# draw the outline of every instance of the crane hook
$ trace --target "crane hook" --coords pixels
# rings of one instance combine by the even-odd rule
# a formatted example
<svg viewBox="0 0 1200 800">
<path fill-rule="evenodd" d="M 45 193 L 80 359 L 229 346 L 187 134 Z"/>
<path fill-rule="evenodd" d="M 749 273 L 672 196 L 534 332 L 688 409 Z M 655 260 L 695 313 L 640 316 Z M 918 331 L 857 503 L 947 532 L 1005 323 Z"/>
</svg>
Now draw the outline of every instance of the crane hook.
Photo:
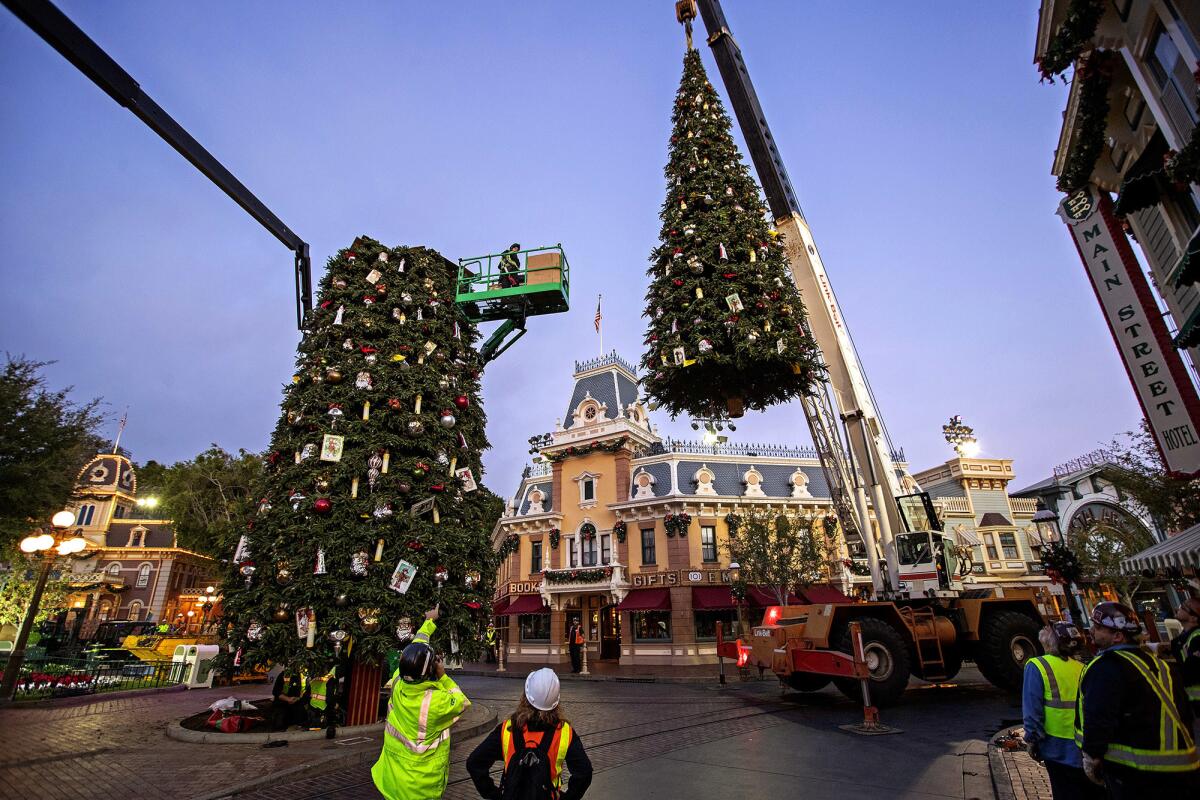
<svg viewBox="0 0 1200 800">
<path fill-rule="evenodd" d="M 697 14 L 695 0 L 678 0 L 675 4 L 676 15 L 677 21 L 685 27 L 687 46 L 689 50 L 693 48 L 692 37 L 692 20 L 694 20 Z"/>
</svg>

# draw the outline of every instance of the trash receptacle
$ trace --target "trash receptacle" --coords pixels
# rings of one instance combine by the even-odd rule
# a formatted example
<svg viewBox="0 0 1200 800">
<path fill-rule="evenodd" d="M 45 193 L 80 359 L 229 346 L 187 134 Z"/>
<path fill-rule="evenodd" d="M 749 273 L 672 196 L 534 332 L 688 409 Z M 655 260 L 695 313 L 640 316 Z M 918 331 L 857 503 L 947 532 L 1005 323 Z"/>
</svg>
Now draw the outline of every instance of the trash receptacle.
<svg viewBox="0 0 1200 800">
<path fill-rule="evenodd" d="M 179 645 L 175 647 L 172 658 L 170 680 L 175 683 L 182 683 L 186 681 L 188 666 L 187 652 L 189 648 L 187 645 Z"/>
<path fill-rule="evenodd" d="M 173 659 L 173 664 L 181 659 L 184 665 L 181 682 L 189 688 L 210 688 L 212 684 L 214 661 L 220 649 L 215 645 L 180 645 L 176 649 Z"/>
</svg>

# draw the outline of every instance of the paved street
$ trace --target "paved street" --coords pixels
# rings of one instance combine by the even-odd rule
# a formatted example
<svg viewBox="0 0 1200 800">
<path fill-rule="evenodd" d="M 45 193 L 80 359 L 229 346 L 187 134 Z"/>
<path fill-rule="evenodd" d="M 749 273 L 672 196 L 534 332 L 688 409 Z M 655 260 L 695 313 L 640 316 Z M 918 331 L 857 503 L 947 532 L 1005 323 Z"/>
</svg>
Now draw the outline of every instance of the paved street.
<svg viewBox="0 0 1200 800">
<path fill-rule="evenodd" d="M 729 686 L 570 682 L 563 685 L 563 710 L 581 733 L 596 772 L 589 798 L 726 798 L 744 795 L 794 797 L 801 791 L 806 800 L 857 798 L 964 798 L 964 753 L 973 742 L 977 752 L 990 736 L 1020 714 L 1014 702 L 984 683 L 974 669 L 966 668 L 957 686 L 911 690 L 900 707 L 885 711 L 884 722 L 903 728 L 904 734 L 864 738 L 837 730 L 837 725 L 859 721 L 859 711 L 831 688 L 814 695 L 780 697 L 776 682 L 734 683 Z M 347 799 L 376 797 L 366 768 L 360 767 L 284 784 L 245 796 L 257 800 Z M 515 680 L 464 677 L 460 682 L 469 695 L 496 708 L 502 714 L 514 704 L 521 684 Z M 454 743 L 451 785 L 445 797 L 460 800 L 477 797 L 462 765 L 475 740 Z"/>
<path fill-rule="evenodd" d="M 792 796 L 801 784 L 806 798 L 964 798 L 964 753 L 1019 716 L 1013 702 L 990 687 L 969 667 L 956 686 L 911 689 L 901 706 L 884 712 L 884 722 L 905 729 L 902 735 L 863 738 L 837 730 L 837 725 L 859 721 L 858 710 L 831 688 L 813 695 L 781 695 L 774 681 L 729 684 L 661 684 L 614 682 L 566 682 L 563 686 L 564 709 L 581 734 L 597 772 L 589 798 L 727 798 L 748 790 Z M 265 749 L 257 745 L 198 745 L 166 739 L 167 723 L 227 695 L 261 696 L 264 688 L 252 686 L 101 700 L 87 705 L 0 710 L 0 797 L 69 800 L 101 796 L 136 798 L 191 798 L 219 796 L 223 787 L 352 753 L 367 759 L 380 747 L 378 736 L 347 745 L 321 741 L 291 743 L 288 747 Z M 239 800 L 289 800 L 375 797 L 367 766 L 360 763 L 312 777 L 289 780 L 285 774 L 266 788 L 239 794 Z M 512 708 L 522 684 L 520 680 L 464 676 L 460 682 L 470 697 L 503 713 Z M 476 739 L 454 742 L 449 798 L 476 797 L 462 765 Z"/>
</svg>

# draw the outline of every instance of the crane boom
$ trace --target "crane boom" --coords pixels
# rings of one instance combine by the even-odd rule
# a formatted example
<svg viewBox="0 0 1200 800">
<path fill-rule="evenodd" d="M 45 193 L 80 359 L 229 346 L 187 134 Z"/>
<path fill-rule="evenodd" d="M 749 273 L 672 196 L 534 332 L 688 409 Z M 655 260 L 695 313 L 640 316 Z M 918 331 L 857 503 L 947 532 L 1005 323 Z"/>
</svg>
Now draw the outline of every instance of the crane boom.
<svg viewBox="0 0 1200 800">
<path fill-rule="evenodd" d="M 848 539 L 858 531 L 871 536 L 871 543 L 864 539 L 875 593 L 890 592 L 899 572 L 894 536 L 905 529 L 896 499 L 900 492 L 899 479 L 885 431 L 832 286 L 762 110 L 740 50 L 730 31 L 719 0 L 697 0 L 710 45 L 778 230 L 784 235 L 785 249 L 794 281 L 805 302 L 809 329 L 827 366 L 827 387 L 803 401 L 805 415 L 830 486 L 833 503 Z M 881 544 L 890 581 L 881 576 L 876 541 Z M 872 528 L 867 511 L 868 494 L 875 509 L 877 530 Z M 838 422 L 840 417 L 846 441 L 843 449 Z"/>
</svg>

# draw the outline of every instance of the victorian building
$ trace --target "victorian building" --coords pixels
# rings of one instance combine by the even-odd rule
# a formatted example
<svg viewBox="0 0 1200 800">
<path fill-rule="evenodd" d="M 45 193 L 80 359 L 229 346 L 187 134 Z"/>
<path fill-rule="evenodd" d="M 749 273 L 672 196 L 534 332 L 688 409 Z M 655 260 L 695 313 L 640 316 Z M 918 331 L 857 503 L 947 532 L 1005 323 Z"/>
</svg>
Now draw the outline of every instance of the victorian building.
<svg viewBox="0 0 1200 800">
<path fill-rule="evenodd" d="M 614 354 L 575 365 L 574 382 L 565 414 L 553 431 L 530 439 L 536 462 L 526 469 L 493 536 L 504 557 L 498 571 L 494 611 L 509 661 L 558 665 L 567 662 L 566 632 L 574 621 L 581 623 L 590 658 L 618 662 L 620 666 L 697 664 L 715 662 L 715 631 L 718 620 L 729 630 L 739 618 L 731 587 L 726 516 L 750 504 L 797 511 L 823 520 L 833 513 L 827 485 L 816 452 L 808 448 L 680 441 L 660 437 L 638 395 L 635 368 Z M 974 554 L 969 583 L 1050 587 L 1029 534 L 1035 501 L 1007 497 L 1006 488 L 1012 477 L 1011 461 L 958 458 L 916 477 L 927 482 L 948 531 L 957 533 Z M 842 600 L 870 586 L 864 553 L 843 549 L 840 573 L 832 577 L 833 585 L 804 590 L 800 601 Z M 774 600 L 765 592 L 749 587 L 744 621 L 754 623 Z"/>
<path fill-rule="evenodd" d="M 1120 0 L 1088 4 L 1074 0 L 1041 0 L 1034 56 L 1045 77 L 1060 76 L 1071 83 L 1051 170 L 1065 196 L 1057 209 L 1075 244 L 1144 413 L 1170 470 L 1200 474 L 1200 400 L 1196 389 L 1200 350 L 1200 142 L 1197 138 L 1197 81 L 1200 77 L 1200 6 L 1176 0 Z M 1140 247 L 1140 264 L 1130 244 Z"/>
<path fill-rule="evenodd" d="M 212 558 L 179 547 L 170 520 L 157 519 L 144 512 L 153 506 L 138 502 L 137 479 L 133 464 L 121 454 L 100 454 L 79 472 L 69 509 L 76 514 L 76 533 L 88 542 L 86 550 L 75 558 L 72 571 L 66 575 L 71 589 L 63 623 L 77 637 L 86 640 L 101 622 L 111 620 L 142 620 L 176 622 L 198 628 L 203 610 L 195 601 L 200 589 L 216 574 Z"/>
</svg>

